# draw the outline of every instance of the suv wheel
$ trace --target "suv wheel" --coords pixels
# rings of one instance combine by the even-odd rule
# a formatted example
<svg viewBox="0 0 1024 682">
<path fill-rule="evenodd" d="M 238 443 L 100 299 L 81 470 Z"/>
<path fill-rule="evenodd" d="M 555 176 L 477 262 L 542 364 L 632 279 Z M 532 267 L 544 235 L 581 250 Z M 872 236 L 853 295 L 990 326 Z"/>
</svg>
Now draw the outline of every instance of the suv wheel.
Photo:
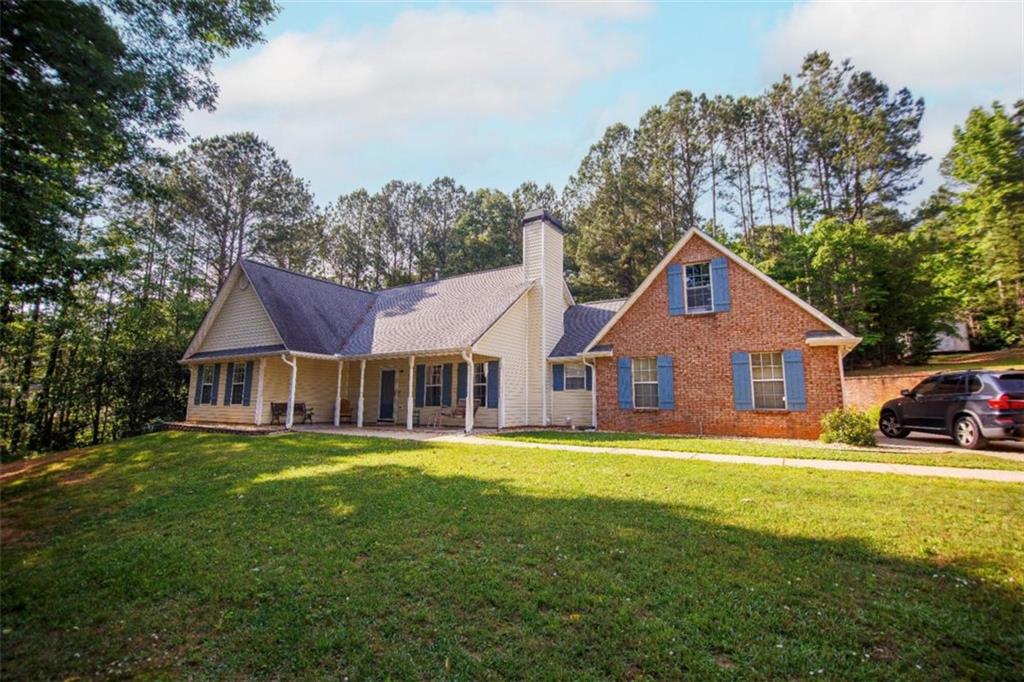
<svg viewBox="0 0 1024 682">
<path fill-rule="evenodd" d="M 909 430 L 903 427 L 898 416 L 893 411 L 887 410 L 881 414 L 879 421 L 879 430 L 886 436 L 892 438 L 904 438 L 909 434 Z"/>
<path fill-rule="evenodd" d="M 960 417 L 955 421 L 953 429 L 953 438 L 959 446 L 968 449 L 979 449 L 985 447 L 987 443 L 986 439 L 982 436 L 980 428 L 976 420 L 970 416 L 965 415 Z"/>
</svg>

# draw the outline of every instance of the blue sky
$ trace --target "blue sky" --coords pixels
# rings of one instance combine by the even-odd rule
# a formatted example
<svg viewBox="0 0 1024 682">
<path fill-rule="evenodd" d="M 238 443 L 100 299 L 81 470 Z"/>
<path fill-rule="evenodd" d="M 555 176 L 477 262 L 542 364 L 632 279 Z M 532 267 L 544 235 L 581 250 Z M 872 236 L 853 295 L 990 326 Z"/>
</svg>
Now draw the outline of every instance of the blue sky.
<svg viewBox="0 0 1024 682">
<path fill-rule="evenodd" d="M 682 89 L 713 94 L 754 94 L 786 72 L 795 73 L 805 52 L 821 48 L 872 71 L 893 87 L 906 86 L 926 101 L 923 150 L 938 157 L 948 148 L 952 128 L 972 106 L 1024 97 L 1024 2 L 934 2 L 846 3 L 812 2 L 483 4 L 455 3 L 384 4 L 287 1 L 266 34 L 266 42 L 215 65 L 215 76 L 222 90 L 217 113 L 191 113 L 185 123 L 193 134 L 206 135 L 251 129 L 270 142 L 310 184 L 322 204 L 361 186 L 373 191 L 392 178 L 425 182 L 448 174 L 470 188 L 493 187 L 509 191 L 525 180 L 551 183 L 560 190 L 588 149 L 613 122 L 635 125 L 643 111 Z M 919 199 L 939 183 L 935 162 L 924 170 Z"/>
</svg>

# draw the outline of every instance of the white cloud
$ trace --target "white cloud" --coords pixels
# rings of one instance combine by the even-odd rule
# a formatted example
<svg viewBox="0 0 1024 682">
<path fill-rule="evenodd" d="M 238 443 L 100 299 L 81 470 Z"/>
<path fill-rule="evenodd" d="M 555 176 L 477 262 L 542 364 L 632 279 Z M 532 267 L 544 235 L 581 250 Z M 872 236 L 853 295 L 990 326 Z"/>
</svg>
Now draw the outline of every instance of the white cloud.
<svg viewBox="0 0 1024 682">
<path fill-rule="evenodd" d="M 192 113 L 186 123 L 192 134 L 204 135 L 252 129 L 276 146 L 281 154 L 301 166 L 302 159 L 354 149 L 368 143 L 402 144 L 438 125 L 471 125 L 504 120 L 519 124 L 551 111 L 584 84 L 601 78 L 636 62 L 640 47 L 622 27 L 622 21 L 645 15 L 646 4 L 568 4 L 556 5 L 501 5 L 491 8 L 444 6 L 432 9 L 414 9 L 400 12 L 388 26 L 347 33 L 332 29 L 279 35 L 247 56 L 224 65 L 214 72 L 220 89 L 216 114 Z"/>
<path fill-rule="evenodd" d="M 796 5 L 766 37 L 763 67 L 769 80 L 783 73 L 796 73 L 808 51 L 827 50 L 835 60 L 850 58 L 855 69 L 870 71 L 893 88 L 908 87 L 914 95 L 925 99 L 921 149 L 934 158 L 922 171 L 923 185 L 911 199 L 911 205 L 922 199 L 941 182 L 937 165 L 951 144 L 953 126 L 962 123 L 973 106 L 987 106 L 997 99 L 1009 104 L 1024 95 L 1024 2 L 846 2 L 814 0 Z"/>
<path fill-rule="evenodd" d="M 1024 2 L 832 2 L 816 0 L 796 5 L 768 37 L 766 66 L 774 70 L 792 70 L 800 64 L 804 55 L 812 50 L 827 50 L 836 58 L 851 58 L 855 66 L 875 72 L 890 83 L 920 89 L 951 89 L 984 85 L 1014 84 L 1020 89 L 1024 72 Z"/>
</svg>

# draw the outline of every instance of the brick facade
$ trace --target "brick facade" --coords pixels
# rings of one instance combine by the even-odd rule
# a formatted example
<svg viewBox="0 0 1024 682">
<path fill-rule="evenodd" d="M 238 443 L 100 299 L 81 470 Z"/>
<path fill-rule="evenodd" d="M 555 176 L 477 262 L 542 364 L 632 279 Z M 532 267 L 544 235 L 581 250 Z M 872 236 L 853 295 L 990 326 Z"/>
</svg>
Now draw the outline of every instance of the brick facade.
<svg viewBox="0 0 1024 682">
<path fill-rule="evenodd" d="M 802 438 L 815 438 L 819 435 L 821 415 L 843 404 L 838 348 L 833 346 L 813 347 L 805 345 L 806 332 L 828 329 L 822 322 L 730 259 L 728 268 L 732 310 L 726 312 L 672 316 L 668 312 L 667 268 L 663 269 L 648 288 L 599 343 L 612 345 L 614 357 L 597 360 L 598 422 L 600 430 Z M 734 407 L 731 351 L 781 351 L 794 348 L 803 351 L 808 410 L 797 412 L 770 410 L 737 411 Z M 646 357 L 666 354 L 673 356 L 675 408 L 671 410 L 647 410 L 621 409 L 618 404 L 616 363 L 618 357 Z M 697 233 L 683 247 L 671 262 L 683 264 L 707 261 L 722 254 Z"/>
</svg>

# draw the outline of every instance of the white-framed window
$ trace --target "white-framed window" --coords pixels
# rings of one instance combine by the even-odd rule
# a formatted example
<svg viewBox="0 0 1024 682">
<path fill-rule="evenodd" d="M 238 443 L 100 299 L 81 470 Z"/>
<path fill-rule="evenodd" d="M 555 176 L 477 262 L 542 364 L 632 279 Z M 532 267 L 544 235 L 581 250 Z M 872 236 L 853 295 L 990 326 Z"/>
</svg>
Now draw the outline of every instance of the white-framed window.
<svg viewBox="0 0 1024 682">
<path fill-rule="evenodd" d="M 709 312 L 713 310 L 713 301 L 710 268 L 710 262 L 691 264 L 685 266 L 685 297 L 686 313 Z"/>
<path fill-rule="evenodd" d="M 487 372 L 485 363 L 474 363 L 473 391 L 474 400 L 479 401 L 479 406 L 486 406 L 487 390 Z"/>
<path fill-rule="evenodd" d="M 577 363 L 565 364 L 565 390 L 585 390 L 585 368 L 583 364 Z"/>
<path fill-rule="evenodd" d="M 752 392 L 755 409 L 786 409 L 785 386 L 782 352 L 758 352 L 750 354 Z"/>
<path fill-rule="evenodd" d="M 658 379 L 657 358 L 651 357 L 649 358 L 633 358 L 632 363 L 634 408 L 658 408 Z"/>
<path fill-rule="evenodd" d="M 424 406 L 440 406 L 442 394 L 442 382 L 443 366 L 439 364 L 434 365 L 427 365 L 425 372 L 425 391 Z"/>
<path fill-rule="evenodd" d="M 204 365 L 202 369 L 202 376 L 199 378 L 202 383 L 200 395 L 200 404 L 210 404 L 212 400 L 213 389 L 214 385 L 214 365 Z"/>
<path fill-rule="evenodd" d="M 232 376 L 229 379 L 229 397 L 228 404 L 243 404 L 246 365 L 243 363 L 238 363 L 233 366 Z"/>
</svg>

